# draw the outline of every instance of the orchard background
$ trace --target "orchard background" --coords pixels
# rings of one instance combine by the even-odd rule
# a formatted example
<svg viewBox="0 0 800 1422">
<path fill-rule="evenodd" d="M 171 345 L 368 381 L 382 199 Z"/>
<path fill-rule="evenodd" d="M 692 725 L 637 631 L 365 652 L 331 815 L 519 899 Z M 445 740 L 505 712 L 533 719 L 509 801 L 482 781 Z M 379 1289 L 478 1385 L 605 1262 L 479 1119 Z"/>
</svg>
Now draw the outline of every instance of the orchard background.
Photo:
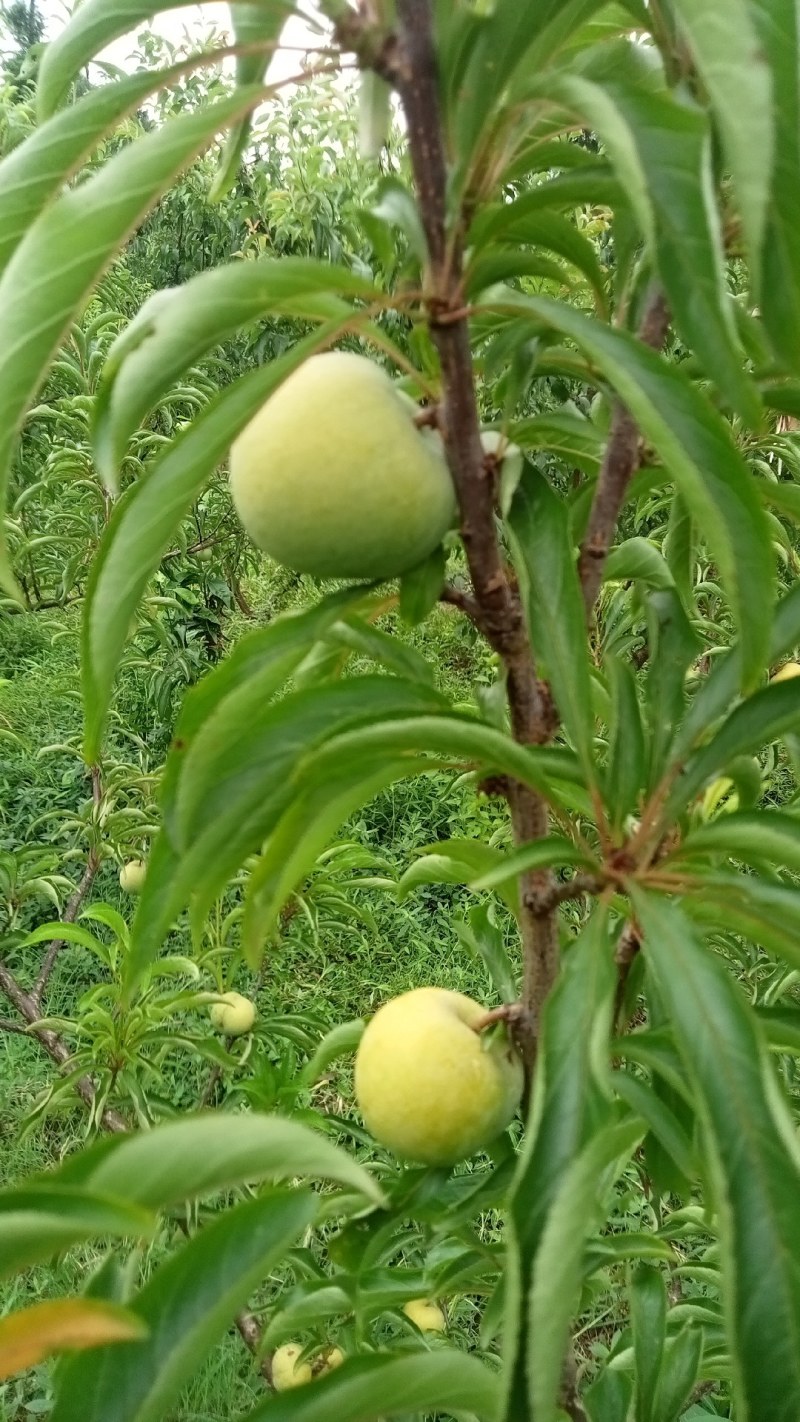
<svg viewBox="0 0 800 1422">
<path fill-rule="evenodd" d="M 290 0 L 232 3 L 228 25 L 173 44 L 149 26 L 154 0 L 86 0 L 50 35 L 35 0 L 4 4 L 0 128 L 0 479 L 6 512 L 0 559 L 0 1416 L 71 1422 L 262 1419 L 266 1422 L 564 1422 L 796 1422 L 800 1400 L 800 997 L 800 604 L 797 525 L 800 517 L 800 17 L 792 0 L 333 0 L 302 7 L 308 49 L 278 51 Z M 376 363 L 417 408 L 408 428 L 444 450 L 460 510 L 441 547 L 397 578 L 318 580 L 263 556 L 242 529 L 229 496 L 228 453 L 240 432 L 306 359 L 333 348 Z M 486 1007 L 488 1038 L 512 1038 L 525 1069 L 524 1105 L 507 1132 L 452 1167 L 401 1161 L 366 1130 L 353 1098 L 353 1062 L 365 1024 L 387 1000 L 427 984 L 464 992 Z M 343 526 L 355 516 L 333 408 L 306 417 L 327 425 Z M 256 1020 L 219 1014 L 230 991 L 256 1003 Z"/>
</svg>

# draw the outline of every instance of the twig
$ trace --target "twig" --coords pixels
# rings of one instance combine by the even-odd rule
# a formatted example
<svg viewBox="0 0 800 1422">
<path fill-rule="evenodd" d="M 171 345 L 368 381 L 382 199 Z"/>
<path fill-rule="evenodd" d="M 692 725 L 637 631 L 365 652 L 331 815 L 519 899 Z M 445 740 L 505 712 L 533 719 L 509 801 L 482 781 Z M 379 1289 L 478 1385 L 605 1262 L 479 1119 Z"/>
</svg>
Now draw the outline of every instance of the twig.
<svg viewBox="0 0 800 1422">
<path fill-rule="evenodd" d="M 587 530 L 581 547 L 578 567 L 587 614 L 591 612 L 601 585 L 603 571 L 629 483 L 641 460 L 641 448 L 639 430 L 634 417 L 624 405 L 617 401 L 613 408 L 609 436 L 594 496 Z M 654 350 L 661 350 L 669 326 L 670 314 L 661 286 L 652 285 L 638 332 L 639 339 Z"/>
<path fill-rule="evenodd" d="M 448 234 L 446 216 L 447 175 L 438 92 L 438 79 L 429 0 L 398 0 L 399 42 L 392 54 L 392 77 L 400 94 L 406 119 L 411 160 L 429 252 L 424 291 L 430 330 L 440 358 L 444 396 L 440 415 L 444 443 L 459 502 L 462 533 L 482 632 L 504 662 L 514 738 L 524 744 L 543 744 L 554 729 L 543 685 L 538 681 L 519 598 L 504 566 L 495 526 L 493 478 L 486 464 L 482 444 L 467 321 L 461 292 L 462 240 L 460 229 Z M 558 931 L 555 913 L 534 916 L 524 905 L 519 918 L 524 960 L 523 1002 L 527 1017 L 522 1039 L 528 1077 L 533 1069 L 540 1010 L 557 976 L 559 963 Z M 519 844 L 548 834 L 548 815 L 544 800 L 528 788 L 511 782 L 508 794 L 515 840 Z M 523 886 L 533 893 L 545 893 L 552 882 L 550 871 L 535 871 L 524 877 Z"/>
<path fill-rule="evenodd" d="M 18 1022 L 5 1018 L 0 1018 L 0 1031 L 22 1035 L 26 1036 L 30 1035 L 27 1024 Z"/>
<path fill-rule="evenodd" d="M 61 921 L 68 924 L 74 922 L 81 907 L 92 885 L 101 863 L 101 858 L 97 848 L 91 848 L 84 872 L 67 905 Z M 59 953 L 65 945 L 63 939 L 53 939 L 49 945 L 37 980 L 30 996 L 37 1007 L 37 1016 L 41 1014 L 41 1006 L 43 995 Z M 92 798 L 95 806 L 99 806 L 102 796 L 102 788 L 100 770 L 98 766 L 93 766 L 91 770 L 92 788 Z"/>
<path fill-rule="evenodd" d="M 612 1020 L 617 1030 L 623 1025 L 620 1020 L 624 1003 L 626 987 L 632 966 L 640 950 L 641 944 L 640 933 L 633 923 L 628 922 L 623 929 L 618 941 L 614 959 L 618 974 Z"/>
<path fill-rule="evenodd" d="M 476 625 L 480 628 L 481 622 L 481 615 L 480 608 L 475 598 L 464 590 L 453 584 L 445 584 L 440 594 L 439 600 L 458 609 Z"/>
</svg>

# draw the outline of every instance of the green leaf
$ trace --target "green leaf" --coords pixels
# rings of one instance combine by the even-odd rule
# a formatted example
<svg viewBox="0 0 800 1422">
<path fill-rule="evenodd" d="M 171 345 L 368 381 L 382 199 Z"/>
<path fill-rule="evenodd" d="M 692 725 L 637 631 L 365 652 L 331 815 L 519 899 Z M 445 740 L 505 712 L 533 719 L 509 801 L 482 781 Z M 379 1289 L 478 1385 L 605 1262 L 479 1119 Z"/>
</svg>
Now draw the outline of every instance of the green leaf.
<svg viewBox="0 0 800 1422">
<path fill-rule="evenodd" d="M 338 1025 L 330 1030 L 318 1045 L 309 1061 L 302 1070 L 300 1079 L 303 1086 L 314 1086 L 330 1065 L 342 1056 L 354 1054 L 359 1044 L 365 1028 L 364 1020 L 356 1020 Z"/>
<path fill-rule="evenodd" d="M 157 1222 L 149 1210 L 92 1190 L 32 1183 L 24 1187 L 3 1191 L 0 1195 L 0 1274 L 8 1274 L 48 1259 L 75 1244 L 98 1237 L 149 1237 L 154 1231 Z"/>
<path fill-rule="evenodd" d="M 280 314 L 329 323 L 331 329 L 342 329 L 355 314 L 352 306 L 333 293 L 369 300 L 377 294 L 373 285 L 344 268 L 297 256 L 239 262 L 202 272 L 180 286 L 159 291 L 149 298 L 112 346 L 108 354 L 93 419 L 95 456 L 102 476 L 110 487 L 116 487 L 119 466 L 130 438 L 167 389 L 201 357 L 242 327 L 267 315 Z M 307 340 L 274 363 L 281 379 L 314 349 L 312 342 Z"/>
<path fill-rule="evenodd" d="M 49 200 L 99 142 L 105 133 L 161 84 L 168 86 L 182 66 L 167 70 L 134 74 L 115 83 L 93 89 L 76 103 L 41 126 L 6 156 L 0 164 L 0 273 L 4 268 L 24 234 Z"/>
<path fill-rule="evenodd" d="M 439 600 L 445 582 L 446 552 L 441 545 L 422 563 L 402 576 L 400 580 L 399 609 L 402 619 L 410 626 L 417 626 L 427 617 Z"/>
<path fill-rule="evenodd" d="M 434 852 L 423 855 L 402 874 L 397 886 L 397 895 L 401 901 L 415 888 L 422 884 L 441 883 L 472 885 L 477 873 L 482 874 L 503 870 L 508 857 L 507 853 L 478 841 L 464 840 L 450 840 L 436 846 Z M 519 898 L 516 886 L 508 876 L 504 876 L 500 893 L 511 913 L 517 916 L 519 909 Z"/>
<path fill-rule="evenodd" d="M 493 918 L 490 904 L 477 904 L 470 909 L 465 921 L 453 920 L 452 925 L 462 945 L 476 962 L 485 968 L 493 989 L 504 1003 L 513 1003 L 519 1000 L 518 972 L 512 962 L 502 931 Z"/>
<path fill-rule="evenodd" d="M 510 1203 L 511 1246 L 508 1263 L 508 1300 L 505 1324 L 510 1375 L 509 1416 L 526 1415 L 528 1391 L 527 1346 L 529 1287 L 538 1263 L 538 1252 L 549 1217 L 571 1167 L 581 1156 L 582 1149 L 608 1119 L 607 1076 L 607 1044 L 616 976 L 604 909 L 595 912 L 567 954 L 561 976 L 543 1008 L 538 1056 L 529 1120 Z M 560 1351 L 554 1365 L 560 1370 Z M 566 1284 L 571 1298 L 572 1283 Z"/>
<path fill-rule="evenodd" d="M 237 48 L 259 45 L 265 46 L 261 53 L 239 53 L 236 59 L 236 83 L 239 88 L 263 81 L 273 56 L 282 27 L 294 9 L 291 0 L 261 0 L 258 5 L 251 3 L 231 3 L 229 9 Z M 237 123 L 229 134 L 210 195 L 213 200 L 218 200 L 228 192 L 235 181 L 241 159 L 246 149 L 252 126 L 252 118 L 248 115 Z"/>
<path fill-rule="evenodd" d="M 81 668 L 84 703 L 84 756 L 90 765 L 98 760 L 114 679 L 128 637 L 131 619 L 148 582 L 196 496 L 219 463 L 236 434 L 277 384 L 317 345 L 314 336 L 268 367 L 257 369 L 232 386 L 224 389 L 154 465 L 147 476 L 134 484 L 122 498 L 108 526 L 92 565 L 83 616 Z M 177 735 L 185 740 L 185 731 L 179 725 Z"/>
<path fill-rule="evenodd" d="M 709 779 L 727 766 L 736 757 L 753 752 L 781 736 L 783 732 L 795 729 L 800 721 L 800 685 L 792 679 L 768 685 L 738 705 L 708 743 L 688 759 L 667 800 L 662 819 L 671 824 L 682 807 L 690 802 Z"/>
<path fill-rule="evenodd" d="M 58 345 L 75 314 L 121 244 L 173 179 L 225 124 L 253 106 L 261 93 L 250 91 L 178 117 L 121 150 L 92 177 L 66 193 L 41 213 L 14 251 L 0 279 L 0 494 L 4 503 L 9 466 L 18 431 Z M 14 596 L 15 590 L 4 550 L 0 545 L 0 580 Z"/>
<path fill-rule="evenodd" d="M 773 559 L 770 531 L 752 478 L 732 438 L 729 426 L 682 372 L 626 332 L 608 327 L 579 311 L 542 296 L 527 296 L 509 291 L 491 302 L 491 307 L 519 316 L 525 311 L 572 338 L 600 368 L 654 446 L 682 494 L 720 568 L 739 631 L 741 681 L 746 690 L 756 685 L 765 660 L 772 615 L 773 593 Z"/>
<path fill-rule="evenodd" d="M 478 891 L 489 889 L 495 889 L 529 871 L 552 866 L 572 864 L 591 865 L 592 861 L 572 841 L 560 836 L 550 836 L 525 844 L 505 855 L 502 863 L 495 868 L 482 872 L 471 880 L 470 887 Z"/>
<path fill-rule="evenodd" d="M 145 1207 L 163 1209 L 191 1198 L 198 1198 L 248 1181 L 293 1179 L 300 1177 L 326 1178 L 359 1191 L 378 1204 L 383 1201 L 382 1192 L 371 1176 L 342 1150 L 308 1127 L 285 1119 L 253 1113 L 235 1115 L 211 1112 L 183 1118 L 131 1137 L 118 1137 L 69 1161 L 57 1171 L 41 1177 L 45 1185 L 86 1185 L 91 1191 Z"/>
<path fill-rule="evenodd" d="M 586 1391 L 582 1400 L 586 1407 L 590 1422 L 628 1422 L 633 1389 L 631 1380 L 628 1376 L 607 1366 Z"/>
<path fill-rule="evenodd" d="M 640 581 L 650 587 L 658 589 L 670 589 L 674 587 L 674 579 L 665 558 L 658 548 L 645 537 L 633 537 L 614 547 L 609 554 L 604 569 L 604 581 Z"/>
<path fill-rule="evenodd" d="M 640 795 L 646 781 L 647 750 L 635 675 L 629 666 L 619 658 L 606 654 L 605 663 L 611 701 L 611 723 L 609 727 L 609 755 L 604 781 L 604 800 L 610 812 L 612 828 L 618 829 L 624 824 L 626 817 L 638 809 Z"/>
<path fill-rule="evenodd" d="M 611 1078 L 615 1092 L 642 1119 L 685 1178 L 691 1181 L 698 1176 L 698 1168 L 692 1143 L 675 1114 L 657 1092 L 640 1079 L 629 1073 L 616 1071 Z"/>
<path fill-rule="evenodd" d="M 660 778 L 685 706 L 685 673 L 703 648 L 700 640 L 691 625 L 676 590 L 672 588 L 649 591 L 645 602 L 648 625 L 648 646 L 649 652 L 646 692 L 650 737 L 649 788 L 654 788 Z"/>
<path fill-rule="evenodd" d="M 652 1422 L 674 1422 L 675 1417 L 683 1417 L 686 1422 L 689 1416 L 681 1412 L 689 1399 L 699 1374 L 704 1345 L 703 1330 L 689 1323 L 673 1341 L 667 1342 L 662 1372 L 659 1382 Z"/>
<path fill-rule="evenodd" d="M 319 855 L 353 813 L 396 780 L 435 769 L 436 764 L 427 759 L 405 757 L 401 759 L 372 761 L 344 769 L 340 775 L 329 777 L 297 794 L 269 837 L 248 884 L 242 926 L 242 943 L 248 963 L 253 968 L 258 967 L 264 943 L 276 928 L 281 910 L 289 897 L 300 886 Z"/>
<path fill-rule="evenodd" d="M 493 222 L 487 222 L 475 259 L 468 268 L 464 279 L 472 291 L 479 292 L 486 289 L 491 269 L 489 263 L 505 250 L 498 243 L 521 245 L 552 252 L 567 262 L 584 276 L 594 294 L 598 310 L 602 313 L 606 310 L 605 275 L 592 245 L 567 218 L 552 212 L 531 212 L 531 194 L 512 203 L 501 205 Z M 481 246 L 489 241 L 492 245 L 489 256 L 482 255 Z M 536 195 L 547 191 L 547 184 L 535 190 Z"/>
<path fill-rule="evenodd" d="M 158 12 L 175 7 L 176 0 L 86 0 L 56 37 L 44 48 L 38 74 L 37 95 L 40 118 L 47 119 L 66 97 L 70 86 L 89 62 L 112 41 L 134 30 L 136 26 L 149 20 Z M 197 0 L 177 0 L 178 5 L 190 5 Z"/>
<path fill-rule="evenodd" d="M 602 434 L 589 420 L 564 412 L 548 413 L 510 423 L 508 433 L 509 439 L 523 449 L 545 450 L 591 474 L 595 474 L 599 469 L 603 453 L 604 442 Z"/>
<path fill-rule="evenodd" d="M 681 860 L 701 856 L 721 854 L 748 864 L 779 866 L 800 872 L 800 821 L 791 815 L 775 810 L 764 809 L 756 813 L 741 812 L 723 815 L 711 822 L 693 829 L 670 858 Z"/>
<path fill-rule="evenodd" d="M 687 889 L 694 888 L 695 892 L 685 900 L 686 909 L 696 919 L 720 928 L 726 926 L 739 936 L 747 936 L 786 959 L 796 967 L 800 967 L 800 890 L 764 880 L 757 875 L 706 871 L 693 882 L 687 881 Z"/>
<path fill-rule="evenodd" d="M 563 80 L 556 89 L 559 96 L 569 98 L 604 140 L 621 181 L 628 184 L 628 195 L 637 212 L 644 235 L 653 246 L 657 268 L 681 336 L 696 353 L 729 402 L 747 422 L 758 424 L 761 404 L 755 386 L 746 373 L 727 284 L 722 240 L 717 216 L 711 166 L 711 135 L 707 117 L 700 109 L 678 101 L 672 94 L 652 91 L 652 71 L 648 71 L 648 88 L 618 78 L 619 53 L 602 51 L 587 73 L 600 81 L 579 77 Z M 692 282 L 686 280 L 687 262 L 692 272 Z"/>
<path fill-rule="evenodd" d="M 752 8 L 746 0 L 705 0 L 699 5 L 693 0 L 672 0 L 698 70 L 707 89 L 736 193 L 753 278 L 757 283 L 768 211 L 774 148 L 771 77 L 753 21 Z"/>
<path fill-rule="evenodd" d="M 684 759 L 713 723 L 728 712 L 741 682 L 741 652 L 737 643 L 727 653 L 716 659 L 712 670 L 697 694 L 678 732 L 673 745 L 672 754 L 675 759 Z M 796 583 L 777 603 L 767 658 L 768 664 L 773 665 L 789 652 L 793 651 L 800 638 L 800 583 Z"/>
<path fill-rule="evenodd" d="M 595 780 L 594 731 L 585 610 L 576 567 L 566 504 L 556 495 L 545 477 L 530 465 L 526 465 L 506 519 L 531 639 L 544 676 L 548 679 L 567 732 L 581 762 L 589 786 Z"/>
<path fill-rule="evenodd" d="M 604 1124 L 567 1168 L 545 1222 L 534 1268 L 530 1295 L 526 1353 L 531 1414 L 540 1422 L 556 1422 L 564 1358 L 568 1345 L 570 1324 L 579 1300 L 582 1264 L 587 1236 L 601 1224 L 607 1212 L 605 1195 L 641 1141 L 644 1129 L 637 1119 Z"/>
<path fill-rule="evenodd" d="M 311 1191 L 289 1190 L 268 1194 L 228 1210 L 206 1227 L 159 1269 L 131 1303 L 137 1314 L 150 1329 L 150 1338 L 128 1345 L 110 1345 L 70 1361 L 60 1370 L 52 1422 L 161 1422 L 180 1394 L 181 1389 L 207 1357 L 210 1348 L 224 1334 L 236 1312 L 314 1218 L 317 1203 Z"/>
<path fill-rule="evenodd" d="M 796 1206 L 800 1169 L 793 1122 L 776 1084 L 759 1024 L 725 965 L 697 940 L 689 923 L 677 907 L 634 890 L 636 912 L 645 934 L 644 951 L 691 1077 L 711 1155 L 714 1191 L 722 1228 L 726 1319 L 737 1401 L 743 1416 L 769 1417 L 771 1422 L 791 1422 L 800 1385 L 800 1220 Z"/>
<path fill-rule="evenodd" d="M 662 1274 L 650 1267 L 642 1266 L 634 1274 L 630 1291 L 630 1301 L 635 1365 L 637 1422 L 653 1422 L 655 1411 L 655 1398 L 661 1372 L 664 1352 L 667 1314 L 667 1296 Z"/>
<path fill-rule="evenodd" d="M 762 318 L 772 346 L 785 366 L 796 373 L 800 359 L 800 251 L 796 239 L 800 218 L 800 187 L 797 180 L 800 172 L 800 81 L 796 60 L 800 42 L 800 20 L 795 7 L 780 0 L 750 0 L 749 8 L 759 47 L 759 67 L 766 70 L 772 81 L 772 117 L 774 140 L 765 157 L 765 164 L 771 160 L 771 184 L 767 213 L 767 228 L 763 239 L 760 290 Z"/>
<path fill-rule="evenodd" d="M 467 1412 L 486 1422 L 495 1422 L 499 1415 L 497 1377 L 487 1366 L 468 1354 L 448 1348 L 418 1352 L 400 1356 L 376 1355 L 348 1360 L 326 1377 L 266 1400 L 247 1415 L 246 1422 L 332 1422 L 378 1422 L 379 1418 L 407 1415 L 409 1411 L 442 1414 Z"/>
</svg>

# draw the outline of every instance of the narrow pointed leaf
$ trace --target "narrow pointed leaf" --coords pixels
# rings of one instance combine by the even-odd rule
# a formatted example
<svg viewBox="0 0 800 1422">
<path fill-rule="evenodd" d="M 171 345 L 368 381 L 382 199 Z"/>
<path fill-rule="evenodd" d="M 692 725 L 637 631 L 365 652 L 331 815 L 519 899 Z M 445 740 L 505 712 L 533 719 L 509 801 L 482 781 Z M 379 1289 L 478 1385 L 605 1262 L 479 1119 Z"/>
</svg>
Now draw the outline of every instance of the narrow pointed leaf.
<svg viewBox="0 0 800 1422">
<path fill-rule="evenodd" d="M 93 1238 L 108 1237 L 147 1237 L 155 1230 L 156 1219 L 148 1210 L 88 1189 L 48 1188 L 42 1183 L 0 1192 L 0 1275 L 7 1274 L 47 1259 L 73 1245 Z"/>
<path fill-rule="evenodd" d="M 236 61 L 236 83 L 240 87 L 262 82 L 273 55 L 282 26 L 294 8 L 290 0 L 260 0 L 260 4 L 250 3 L 231 3 L 230 12 L 236 46 L 242 50 L 262 44 L 265 48 L 260 52 L 238 54 Z M 248 116 L 239 120 L 229 134 L 212 190 L 211 199 L 218 199 L 227 193 L 236 179 L 240 161 L 246 149 L 253 120 Z"/>
<path fill-rule="evenodd" d="M 148 1327 L 138 1315 L 117 1305 L 93 1299 L 67 1298 L 35 1304 L 30 1307 L 7 1315 L 0 1320 L 0 1381 L 30 1369 L 54 1353 L 97 1348 L 104 1344 L 141 1340 Z"/>
<path fill-rule="evenodd" d="M 69 1362 L 60 1373 L 51 1422 L 162 1422 L 191 1376 L 206 1359 L 209 1350 L 229 1327 L 235 1313 L 246 1304 L 250 1294 L 294 1243 L 315 1216 L 317 1202 L 311 1191 L 290 1190 L 265 1195 L 225 1212 L 158 1269 L 131 1303 L 150 1331 L 150 1337 L 127 1348 L 116 1344 Z"/>
<path fill-rule="evenodd" d="M 770 1422 L 792 1422 L 800 1389 L 800 1223 L 796 1203 L 800 1182 L 800 1163 L 789 1110 L 780 1098 L 760 1025 L 726 966 L 698 940 L 680 909 L 637 890 L 634 904 L 645 935 L 644 950 L 692 1081 L 711 1154 L 713 1186 L 722 1229 L 726 1318 L 738 1408 L 744 1418 L 770 1417 Z"/>
<path fill-rule="evenodd" d="M 335 1418 L 337 1422 L 377 1422 L 383 1418 L 408 1415 L 409 1411 L 440 1415 L 460 1413 L 476 1416 L 483 1422 L 496 1422 L 499 1417 L 499 1388 L 496 1374 L 476 1358 L 450 1347 L 398 1356 L 376 1355 L 348 1360 L 331 1374 L 309 1385 L 287 1391 L 260 1404 L 239 1422 L 325 1422 Z"/>
<path fill-rule="evenodd" d="M 521 316 L 524 311 L 571 337 L 599 366 L 653 444 L 689 507 L 720 568 L 739 632 L 741 682 L 747 690 L 757 684 L 767 651 L 774 593 L 774 564 L 769 527 L 753 479 L 733 440 L 729 426 L 675 365 L 671 365 L 626 332 L 613 329 L 574 309 L 543 296 L 526 296 L 508 291 L 491 306 Z"/>
</svg>

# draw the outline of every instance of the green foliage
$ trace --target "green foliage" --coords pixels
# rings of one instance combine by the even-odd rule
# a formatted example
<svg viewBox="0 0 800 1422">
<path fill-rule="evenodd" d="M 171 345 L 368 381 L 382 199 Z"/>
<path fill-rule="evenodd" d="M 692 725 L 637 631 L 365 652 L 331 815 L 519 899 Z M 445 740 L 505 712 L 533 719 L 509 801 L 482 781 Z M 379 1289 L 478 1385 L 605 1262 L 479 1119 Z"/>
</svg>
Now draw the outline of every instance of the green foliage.
<svg viewBox="0 0 800 1422">
<path fill-rule="evenodd" d="M 283 97 L 263 79 L 289 5 L 231 6 L 234 61 L 141 33 L 142 72 L 86 71 L 107 44 L 147 20 L 153 4 L 87 0 L 44 50 L 36 6 L 5 9 L 13 44 L 0 95 L 0 476 L 5 498 L 0 637 L 0 818 L 2 1079 L 29 1070 L 15 1113 L 21 1159 L 0 1199 L 0 1259 L 13 1326 L 26 1329 L 25 1295 L 79 1292 L 77 1260 L 96 1263 L 83 1294 L 128 1309 L 147 1335 L 82 1351 L 6 1394 L 10 1406 L 108 1422 L 190 1415 L 211 1352 L 244 1381 L 225 1336 L 235 1315 L 259 1358 L 299 1335 L 313 1381 L 265 1400 L 249 1379 L 236 1409 L 267 1419 L 487 1418 L 502 1422 L 679 1422 L 704 1416 L 790 1419 L 800 1390 L 800 1244 L 797 1215 L 800 681 L 767 679 L 800 645 L 798 518 L 798 36 L 795 12 L 778 0 L 614 5 L 582 0 L 321 8 L 331 24 Z M 222 470 L 231 443 L 278 384 L 311 353 L 335 345 L 374 354 L 443 433 L 461 504 L 461 531 L 395 586 L 318 586 L 290 570 L 261 565 L 234 520 Z M 393 990 L 443 978 L 501 1002 L 526 1056 L 530 1109 L 490 1153 L 449 1171 L 400 1167 L 353 1116 L 348 1064 L 368 1012 Z M 229 1041 L 211 1033 L 207 1007 L 236 984 L 257 1001 L 254 1030 Z M 401 1310 L 416 1298 L 449 1299 L 449 1339 L 419 1335 Z M 144 891 L 121 912 L 117 866 L 146 859 Z M 356 54 L 360 71 L 358 111 L 336 68 L 340 52 Z M 48 1077 L 24 1066 L 40 1048 L 61 1068 Z M 388 80 L 405 108 L 405 126 L 393 123 Z M 347 1358 L 326 1374 L 323 1357 L 335 1344 Z"/>
</svg>

